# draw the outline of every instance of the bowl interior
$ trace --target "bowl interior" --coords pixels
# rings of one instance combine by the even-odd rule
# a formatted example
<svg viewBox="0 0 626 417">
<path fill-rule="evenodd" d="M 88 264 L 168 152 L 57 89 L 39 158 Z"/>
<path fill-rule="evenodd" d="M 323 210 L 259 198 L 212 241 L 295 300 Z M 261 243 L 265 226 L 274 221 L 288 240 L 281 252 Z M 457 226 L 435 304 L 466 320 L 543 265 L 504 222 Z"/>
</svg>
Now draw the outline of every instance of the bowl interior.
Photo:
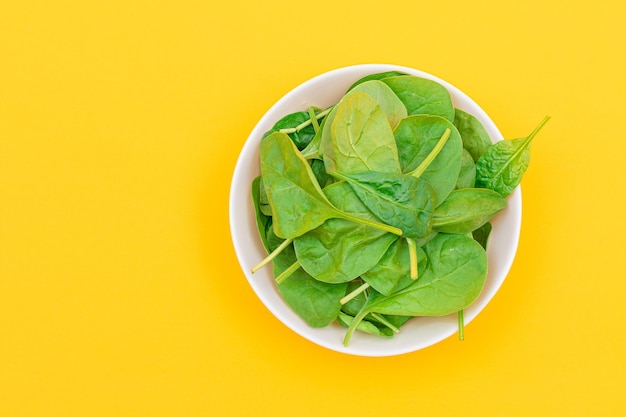
<svg viewBox="0 0 626 417">
<path fill-rule="evenodd" d="M 321 329 L 311 328 L 294 313 L 282 299 L 274 283 L 270 265 L 252 275 L 251 268 L 267 256 L 257 232 L 253 205 L 251 197 L 251 182 L 259 173 L 259 145 L 262 135 L 273 126 L 275 122 L 285 115 L 297 111 L 306 110 L 310 105 L 324 108 L 337 102 L 352 83 L 364 76 L 372 73 L 395 70 L 437 81 L 448 89 L 456 107 L 474 115 L 483 123 L 493 142 L 504 139 L 490 118 L 472 99 L 450 84 L 430 74 L 408 67 L 383 64 L 367 64 L 341 68 L 322 74 L 303 83 L 282 97 L 261 119 L 252 131 L 244 145 L 235 168 L 230 190 L 229 217 L 232 238 L 237 258 L 245 275 L 254 291 L 268 309 L 283 323 L 298 334 L 319 345 L 335 351 L 362 356 L 392 356 L 418 350 L 436 343 L 456 333 L 458 328 L 456 315 L 437 317 L 421 317 L 413 319 L 403 326 L 399 334 L 389 340 L 356 332 L 347 348 L 342 343 L 346 329 L 335 324 Z M 507 199 L 507 207 L 492 220 L 493 228 L 487 248 L 488 258 L 488 274 L 485 286 L 479 298 L 463 312 L 466 324 L 473 320 L 497 292 L 511 267 L 517 248 L 521 224 L 521 191 L 519 187 Z"/>
</svg>

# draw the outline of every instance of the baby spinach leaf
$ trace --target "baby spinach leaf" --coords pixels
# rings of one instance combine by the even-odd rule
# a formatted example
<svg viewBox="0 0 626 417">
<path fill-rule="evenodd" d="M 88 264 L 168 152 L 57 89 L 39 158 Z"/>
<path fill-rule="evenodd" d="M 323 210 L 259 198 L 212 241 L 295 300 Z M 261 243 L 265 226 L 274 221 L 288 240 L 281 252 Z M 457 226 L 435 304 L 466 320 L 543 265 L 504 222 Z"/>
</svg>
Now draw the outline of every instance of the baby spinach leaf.
<svg viewBox="0 0 626 417">
<path fill-rule="evenodd" d="M 301 268 L 293 272 L 286 280 L 276 287 L 283 298 L 293 311 L 311 327 L 326 327 L 335 320 L 341 309 L 341 305 L 339 301 L 345 293 L 348 284 L 330 284 L 318 281 L 313 278 Z M 274 261 L 274 276 L 277 277 L 297 260 L 292 244 L 277 256 Z"/>
<path fill-rule="evenodd" d="M 455 234 L 439 234 L 423 247 L 428 261 L 425 271 L 418 280 L 413 281 L 410 285 L 387 296 L 373 291 L 353 320 L 344 338 L 344 345 L 347 346 L 359 322 L 369 314 L 376 313 L 387 315 L 414 316 L 438 316 L 456 313 L 472 304 L 481 292 L 487 276 L 487 256 L 485 251 L 479 243 L 467 236 Z"/>
<path fill-rule="evenodd" d="M 360 224 L 342 219 L 329 219 L 325 223 L 295 239 L 294 244 L 297 257 L 303 269 L 316 279 L 330 283 L 341 283 L 353 280 L 374 266 L 398 237 L 392 234 Z M 329 200 L 338 208 L 359 217 L 377 221 L 374 216 L 352 191 L 347 183 L 339 182 L 325 188 L 325 192 Z"/>
<path fill-rule="evenodd" d="M 390 323 L 395 326 L 395 327 L 400 328 L 414 316 L 387 315 L 383 315 L 384 318 Z"/>
<path fill-rule="evenodd" d="M 317 137 L 312 141 L 311 146 L 312 149 L 306 149 L 302 152 L 309 152 L 313 157 L 324 160 L 325 164 L 329 164 L 324 156 L 326 154 L 333 155 L 333 145 L 332 141 L 331 128 L 334 122 L 337 110 L 337 105 L 335 105 L 325 119 L 322 128 L 318 131 L 319 139 Z"/>
<path fill-rule="evenodd" d="M 404 104 L 409 115 L 423 114 L 436 115 L 440 116 L 452 122 L 454 118 L 455 113 L 450 94 L 447 89 L 437 82 L 420 77 L 406 76 L 385 77 L 381 81 L 387 84 Z"/>
<path fill-rule="evenodd" d="M 344 303 L 341 310 L 342 311 L 351 316 L 355 316 L 361 310 L 367 299 L 367 293 L 372 290 L 370 289 L 364 291 L 358 292 L 356 296 L 352 297 L 349 301 Z M 356 290 L 363 285 L 364 281 L 359 278 L 348 283 L 346 294 L 351 294 Z"/>
<path fill-rule="evenodd" d="M 252 199 L 255 210 L 255 214 L 257 229 L 263 245 L 267 252 L 271 252 L 267 241 L 267 232 L 271 225 L 271 217 L 268 216 L 261 210 L 260 193 L 261 186 L 260 188 L 261 177 L 259 176 L 253 180 L 251 188 Z"/>
<path fill-rule="evenodd" d="M 426 236 L 422 238 L 414 240 L 417 247 L 422 247 L 436 236 L 437 236 L 439 232 L 435 230 L 431 230 L 431 232 Z"/>
<path fill-rule="evenodd" d="M 318 159 L 322 160 L 322 154 L 320 150 L 323 134 L 330 135 L 330 127 L 327 128 L 325 127 L 328 121 L 329 127 L 334 117 L 334 108 L 331 108 L 329 114 L 321 120 L 320 126 L 318 130 L 313 138 L 306 148 L 301 151 L 302 156 L 306 159 Z"/>
<path fill-rule="evenodd" d="M 492 229 L 492 225 L 489 221 L 482 226 L 471 233 L 473 237 L 483 248 L 487 248 L 488 239 L 490 235 Z"/>
<path fill-rule="evenodd" d="M 317 182 L 307 162 L 302 158 L 293 144 L 285 133 L 275 132 L 262 139 L 260 151 L 261 158 L 261 170 L 263 181 L 274 219 L 274 228 L 277 235 L 284 238 L 292 238 L 300 235 L 318 226 L 328 219 L 338 216 L 337 210 L 328 202 Z"/>
<path fill-rule="evenodd" d="M 327 172 L 331 174 L 337 170 L 347 174 L 374 171 L 396 173 L 400 172 L 397 149 L 393 133 L 386 116 L 378 103 L 370 96 L 362 92 L 349 92 L 337 105 L 335 115 L 330 127 L 330 142 L 321 147 Z M 324 145 L 325 140 L 323 132 L 322 141 Z"/>
<path fill-rule="evenodd" d="M 453 191 L 452 191 L 446 200 L 435 209 L 433 220 L 433 228 L 441 232 L 463 234 L 472 232 L 486 223 L 498 212 L 506 207 L 506 201 L 501 195 L 494 191 L 488 189 L 474 188 L 467 188 Z"/>
<path fill-rule="evenodd" d="M 410 275 L 410 265 L 408 244 L 405 239 L 398 239 L 391 245 L 377 264 L 361 276 L 364 281 L 369 284 L 376 291 L 384 295 L 389 295 L 394 292 L 402 289 L 414 282 Z M 418 247 L 417 252 L 419 276 L 423 273 L 426 267 L 427 261 L 425 253 L 422 249 Z"/>
<path fill-rule="evenodd" d="M 455 187 L 457 189 L 469 188 L 473 188 L 475 185 L 476 169 L 474 161 L 472 157 L 469 152 L 465 149 L 463 149 L 461 160 L 461 165 L 459 175 Z"/>
<path fill-rule="evenodd" d="M 507 197 L 520 183 L 524 174 L 528 167 L 530 160 L 530 147 L 535 136 L 548 121 L 550 117 L 546 117 L 533 131 L 528 137 L 510 140 L 505 140 L 497 142 L 488 148 L 481 156 L 476 163 L 477 176 L 476 181 L 476 186 L 490 189 L 500 193 L 503 197 Z"/>
<path fill-rule="evenodd" d="M 317 227 L 330 218 L 340 218 L 363 224 L 393 233 L 402 234 L 398 229 L 381 223 L 359 218 L 339 210 L 333 206 L 323 193 L 307 161 L 303 158 L 287 135 L 278 131 L 262 139 L 260 152 L 261 156 L 261 171 L 266 192 L 272 209 L 273 225 L 275 233 L 280 237 L 287 239 L 297 237 Z"/>
<path fill-rule="evenodd" d="M 258 196 L 259 208 L 261 212 L 267 216 L 272 216 L 271 210 L 265 189 L 263 184 L 262 177 L 259 177 L 258 188 L 259 188 L 258 192 Z"/>
<path fill-rule="evenodd" d="M 356 86 L 352 91 L 355 92 L 362 92 L 367 94 L 377 101 L 387 118 L 392 129 L 395 128 L 400 121 L 407 116 L 407 111 L 405 106 L 391 89 L 383 82 L 376 80 L 370 80 Z"/>
<path fill-rule="evenodd" d="M 372 80 L 382 80 L 382 79 L 394 76 L 402 76 L 407 74 L 402 72 L 396 71 L 389 71 L 385 72 L 382 72 L 371 74 L 361 78 L 351 85 L 347 92 L 350 91 L 360 84 Z"/>
<path fill-rule="evenodd" d="M 275 123 L 275 125 L 267 132 L 263 136 L 267 136 L 282 129 L 293 128 L 310 119 L 308 112 L 302 111 L 289 114 L 285 116 Z M 312 140 L 316 133 L 312 125 L 308 125 L 300 130 L 290 133 L 289 136 L 299 150 L 304 149 Z"/>
<path fill-rule="evenodd" d="M 403 236 L 414 238 L 420 238 L 426 236 L 431 230 L 433 207 L 435 197 L 433 188 L 424 180 L 408 175 L 382 173 L 374 171 L 368 171 L 356 174 L 344 174 L 336 171 L 334 175 L 338 178 L 346 181 L 361 201 L 378 219 L 387 224 L 397 227 L 402 230 Z"/>
<path fill-rule="evenodd" d="M 463 235 L 449 234 L 440 234 L 423 247 L 428 259 L 428 264 L 424 272 L 419 279 L 407 287 L 388 296 L 374 294 L 370 299 L 365 309 L 368 312 L 376 312 L 384 314 L 418 316 L 437 316 L 455 313 L 469 306 L 479 295 L 485 282 L 487 271 L 487 258 L 485 250 L 474 240 Z"/>
<path fill-rule="evenodd" d="M 491 146 L 492 142 L 487 132 L 481 122 L 473 115 L 457 108 L 455 111 L 454 124 L 457 128 L 463 140 L 463 146 L 470 154 L 475 162 L 485 151 L 485 150 Z"/>
<path fill-rule="evenodd" d="M 323 188 L 335 182 L 334 178 L 326 172 L 324 164 L 322 160 L 315 159 L 310 160 L 310 165 L 313 172 L 321 188 Z"/>
<path fill-rule="evenodd" d="M 417 169 L 429 156 L 438 145 L 448 128 L 450 133 L 445 144 L 424 170 L 420 177 L 428 182 L 433 188 L 435 192 L 435 206 L 442 202 L 454 188 L 461 168 L 462 140 L 455 127 L 447 120 L 439 116 L 417 115 L 404 118 L 394 131 L 402 172 L 410 173 Z"/>
<path fill-rule="evenodd" d="M 257 229 L 263 245 L 267 253 L 270 254 L 276 250 L 282 245 L 284 245 L 285 240 L 275 235 L 272 223 L 272 217 L 264 214 L 261 208 L 259 193 L 260 194 L 261 185 L 261 177 L 259 176 L 253 180 L 252 187 L 252 199 L 255 210 Z"/>
</svg>

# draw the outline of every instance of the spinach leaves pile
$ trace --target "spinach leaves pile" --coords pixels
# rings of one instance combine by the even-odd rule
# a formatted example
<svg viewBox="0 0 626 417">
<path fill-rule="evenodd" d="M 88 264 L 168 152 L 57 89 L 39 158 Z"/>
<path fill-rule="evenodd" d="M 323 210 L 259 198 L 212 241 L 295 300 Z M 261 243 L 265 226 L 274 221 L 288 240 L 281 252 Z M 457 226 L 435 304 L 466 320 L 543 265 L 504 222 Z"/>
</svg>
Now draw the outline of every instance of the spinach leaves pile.
<svg viewBox="0 0 626 417">
<path fill-rule="evenodd" d="M 324 327 L 336 322 L 348 328 L 343 343 L 348 344 L 355 330 L 391 338 L 411 317 L 459 314 L 459 336 L 463 334 L 462 312 L 479 296 L 487 276 L 486 246 L 493 216 L 506 207 L 506 198 L 520 182 L 529 162 L 529 147 L 548 117 L 528 137 L 493 143 L 477 118 L 453 106 L 449 92 L 435 81 L 396 72 L 370 74 L 352 85 L 338 103 L 326 109 L 313 108 L 287 115 L 265 134 L 260 145 L 261 175 L 252 182 L 252 195 L 260 238 L 269 256 L 253 268 L 253 272 L 271 262 L 278 290 L 288 305 L 311 327 Z"/>
</svg>

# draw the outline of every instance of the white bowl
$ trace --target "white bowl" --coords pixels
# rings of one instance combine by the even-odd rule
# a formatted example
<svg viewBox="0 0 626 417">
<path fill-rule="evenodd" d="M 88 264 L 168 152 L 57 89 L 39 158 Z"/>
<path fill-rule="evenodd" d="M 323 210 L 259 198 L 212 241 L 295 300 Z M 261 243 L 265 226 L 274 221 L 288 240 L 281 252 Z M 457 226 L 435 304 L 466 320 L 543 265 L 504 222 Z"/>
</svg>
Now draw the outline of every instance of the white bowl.
<svg viewBox="0 0 626 417">
<path fill-rule="evenodd" d="M 253 274 L 250 269 L 267 256 L 258 235 L 251 195 L 251 182 L 259 173 L 259 144 L 263 134 L 273 126 L 275 122 L 285 115 L 297 111 L 306 110 L 310 105 L 324 108 L 337 102 L 353 82 L 368 74 L 394 70 L 434 80 L 446 87 L 450 93 L 454 106 L 474 115 L 482 122 L 493 142 L 503 139 L 497 127 L 483 110 L 469 97 L 452 85 L 430 74 L 408 67 L 384 64 L 367 64 L 340 68 L 317 76 L 296 87 L 274 104 L 255 126 L 244 145 L 237 162 L 231 184 L 229 213 L 231 232 L 235 251 L 242 269 L 252 288 L 267 308 L 284 324 L 301 336 L 321 346 L 339 352 L 363 356 L 391 356 L 415 351 L 432 345 L 456 333 L 458 329 L 456 314 L 447 316 L 414 318 L 401 328 L 401 332 L 390 339 L 383 338 L 358 332 L 353 335 L 349 346 L 343 346 L 343 340 L 346 329 L 336 324 L 325 328 L 311 328 L 290 309 L 277 292 L 270 265 Z M 466 324 L 473 320 L 492 298 L 501 286 L 512 264 L 517 248 L 521 224 L 521 191 L 519 187 L 508 198 L 507 207 L 492 220 L 493 228 L 487 249 L 489 262 L 486 284 L 479 298 L 463 312 Z"/>
</svg>

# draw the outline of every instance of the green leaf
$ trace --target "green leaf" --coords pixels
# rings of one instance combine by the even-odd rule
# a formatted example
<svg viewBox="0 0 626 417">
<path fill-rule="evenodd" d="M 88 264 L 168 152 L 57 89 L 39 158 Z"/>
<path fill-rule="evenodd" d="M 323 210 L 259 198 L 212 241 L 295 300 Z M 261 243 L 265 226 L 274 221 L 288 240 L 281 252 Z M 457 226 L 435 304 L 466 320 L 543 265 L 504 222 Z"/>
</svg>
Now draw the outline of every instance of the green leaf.
<svg viewBox="0 0 626 417">
<path fill-rule="evenodd" d="M 442 148 L 434 159 L 425 168 L 420 177 L 428 182 L 433 188 L 435 192 L 435 206 L 442 202 L 454 188 L 461 168 L 462 140 L 455 127 L 447 120 L 439 116 L 417 115 L 403 119 L 394 132 L 403 173 L 410 173 L 420 167 L 438 145 L 446 130 L 450 128 L 450 135 Z"/>
<path fill-rule="evenodd" d="M 530 147 L 535 136 L 548 121 L 550 117 L 546 117 L 533 131 L 528 137 L 510 140 L 505 140 L 497 142 L 486 150 L 476 163 L 477 176 L 476 179 L 476 186 L 493 190 L 506 197 L 519 185 L 530 161 Z"/>
<path fill-rule="evenodd" d="M 260 179 L 258 183 L 258 193 L 259 210 L 267 216 L 272 216 L 271 210 L 265 189 L 263 184 L 262 177 L 259 177 Z"/>
<path fill-rule="evenodd" d="M 357 86 L 368 81 L 373 80 L 380 80 L 394 76 L 403 76 L 408 74 L 402 72 L 396 71 L 388 71 L 386 72 L 382 72 L 366 75 L 368 76 L 363 77 L 355 82 L 350 87 L 347 91 L 351 91 L 353 89 Z"/>
<path fill-rule="evenodd" d="M 335 320 L 341 309 L 341 305 L 339 301 L 345 293 L 348 284 L 330 284 L 318 281 L 313 278 L 301 268 L 293 273 L 277 287 L 282 297 L 292 310 L 310 326 L 318 328 L 327 326 Z M 287 248 L 274 259 L 274 276 L 277 277 L 297 260 L 292 245 Z"/>
<path fill-rule="evenodd" d="M 336 105 L 336 112 L 330 127 L 330 143 L 326 143 L 322 150 L 327 172 L 331 174 L 336 171 L 350 174 L 368 171 L 375 171 L 393 173 L 400 173 L 400 168 L 395 139 L 387 118 L 380 106 L 370 95 L 360 92 L 350 92 Z M 322 143 L 326 140 L 323 133 Z"/>
<path fill-rule="evenodd" d="M 417 247 L 422 247 L 436 236 L 437 236 L 439 232 L 435 230 L 431 230 L 431 231 L 428 235 L 424 237 L 419 239 L 415 239 L 415 243 Z"/>
<path fill-rule="evenodd" d="M 414 282 L 410 275 L 410 268 L 409 249 L 406 239 L 398 239 L 391 245 L 383 256 L 376 265 L 361 276 L 364 281 L 369 284 L 376 291 L 384 295 L 389 295 L 396 291 L 403 289 Z M 417 247 L 418 271 L 418 277 L 423 274 L 427 264 L 426 255 L 422 248 Z"/>
<path fill-rule="evenodd" d="M 356 92 L 362 92 L 367 94 L 373 98 L 380 106 L 387 118 L 392 129 L 395 128 L 400 121 L 407 116 L 407 111 L 405 106 L 391 89 L 390 87 L 383 82 L 376 80 L 371 80 L 360 84 L 351 91 Z"/>
<path fill-rule="evenodd" d="M 404 104 L 409 115 L 424 114 L 440 116 L 452 122 L 454 118 L 455 113 L 450 94 L 446 88 L 437 82 L 420 77 L 406 76 L 385 77 L 381 81 L 387 84 Z"/>
<path fill-rule="evenodd" d="M 324 164 L 322 160 L 316 159 L 312 159 L 310 162 L 310 166 L 321 188 L 323 188 L 335 182 L 335 179 L 326 172 Z"/>
<path fill-rule="evenodd" d="M 446 200 L 435 209 L 433 220 L 433 228 L 439 232 L 464 234 L 472 232 L 486 223 L 497 213 L 506 207 L 506 201 L 501 195 L 494 191 L 488 189 L 474 188 L 467 188 L 453 191 L 452 191 Z"/>
<path fill-rule="evenodd" d="M 255 218 L 258 232 L 262 243 L 264 247 L 268 253 L 270 252 L 268 243 L 267 238 L 267 232 L 271 224 L 271 217 L 268 216 L 261 210 L 260 193 L 261 186 L 260 188 L 261 177 L 259 176 L 253 180 L 251 187 L 251 191 L 252 199 L 255 210 Z"/>
<path fill-rule="evenodd" d="M 372 171 L 355 174 L 345 174 L 336 172 L 335 176 L 339 179 L 345 180 L 363 203 L 378 219 L 387 224 L 397 227 L 402 230 L 403 236 L 417 238 L 425 237 L 431 230 L 435 194 L 431 186 L 424 180 L 408 175 L 383 173 Z"/>
<path fill-rule="evenodd" d="M 473 237 L 485 250 L 487 247 L 488 239 L 492 230 L 492 224 L 488 222 L 482 226 L 471 233 Z"/>
<path fill-rule="evenodd" d="M 463 149 L 461 160 L 461 165 L 459 175 L 455 187 L 456 189 L 471 188 L 475 187 L 476 169 L 475 164 L 473 159 L 469 152 L 465 149 Z"/>
<path fill-rule="evenodd" d="M 284 238 L 292 238 L 300 235 L 318 226 L 330 218 L 338 217 L 337 211 L 326 198 L 318 184 L 316 179 L 307 162 L 301 156 L 287 135 L 278 131 L 262 139 L 260 148 L 261 172 L 267 196 L 272 210 L 273 226 L 277 235 Z"/>
<path fill-rule="evenodd" d="M 302 156 L 306 159 L 317 159 L 322 160 L 322 155 L 320 149 L 322 142 L 323 135 L 326 134 L 330 139 L 330 125 L 334 117 L 334 106 L 329 111 L 328 115 L 321 120 L 320 127 L 306 148 L 301 151 Z M 328 121 L 329 128 L 325 127 Z"/>
<path fill-rule="evenodd" d="M 355 316 L 362 309 L 364 305 L 367 300 L 367 293 L 372 289 L 368 289 L 364 291 L 359 291 L 355 297 L 351 298 L 348 302 L 343 305 L 341 310 L 347 314 L 351 316 Z M 353 293 L 356 290 L 363 285 L 364 281 L 360 278 L 352 281 L 348 283 L 348 286 L 346 291 L 346 295 Z"/>
<path fill-rule="evenodd" d="M 295 128 L 303 122 L 310 120 L 309 112 L 299 111 L 286 115 L 278 121 L 275 124 L 269 131 L 264 134 L 264 137 L 269 135 L 282 129 Z M 290 133 L 289 136 L 299 150 L 304 149 L 311 141 L 315 135 L 315 131 L 313 125 L 308 125 L 300 130 Z"/>
<path fill-rule="evenodd" d="M 321 281 L 332 283 L 338 283 L 351 281 L 374 266 L 384 254 L 388 248 L 398 237 L 392 234 L 360 224 L 342 219 L 330 219 L 325 223 L 295 239 L 294 245 L 298 259 L 301 265 L 311 276 Z M 330 201 L 337 207 L 344 211 L 360 217 L 375 221 L 376 219 L 352 191 L 346 182 L 332 184 L 324 190 Z"/>
<path fill-rule="evenodd" d="M 286 134 L 276 132 L 262 139 L 260 152 L 261 166 L 261 174 L 270 205 L 272 209 L 273 227 L 277 236 L 287 239 L 299 236 L 317 227 L 330 218 L 340 218 L 363 224 L 393 233 L 401 234 L 400 230 L 390 226 L 360 218 L 340 211 L 331 204 L 322 191 L 309 165 Z"/>
<path fill-rule="evenodd" d="M 388 296 L 372 296 L 364 311 L 396 315 L 425 316 L 437 316 L 455 313 L 471 305 L 479 295 L 484 285 L 487 274 L 487 258 L 485 250 L 474 240 L 463 235 L 449 234 L 440 234 L 423 247 L 428 259 L 427 268 L 419 279 L 407 287 Z"/>
<path fill-rule="evenodd" d="M 375 335 L 380 337 L 389 338 L 393 336 L 393 331 L 387 327 L 380 325 L 379 326 L 369 321 L 363 320 L 358 323 L 356 330 L 361 332 Z M 338 316 L 338 323 L 344 327 L 349 327 L 352 323 L 355 317 L 340 312 Z"/>
<path fill-rule="evenodd" d="M 493 144 L 487 132 L 481 122 L 476 117 L 471 114 L 459 109 L 455 109 L 454 125 L 456 126 L 462 138 L 464 150 L 466 149 L 472 157 L 474 162 Z"/>
<path fill-rule="evenodd" d="M 384 315 L 385 319 L 393 325 L 398 328 L 400 328 L 409 321 L 409 320 L 414 317 L 410 316 L 388 315 Z"/>
</svg>

